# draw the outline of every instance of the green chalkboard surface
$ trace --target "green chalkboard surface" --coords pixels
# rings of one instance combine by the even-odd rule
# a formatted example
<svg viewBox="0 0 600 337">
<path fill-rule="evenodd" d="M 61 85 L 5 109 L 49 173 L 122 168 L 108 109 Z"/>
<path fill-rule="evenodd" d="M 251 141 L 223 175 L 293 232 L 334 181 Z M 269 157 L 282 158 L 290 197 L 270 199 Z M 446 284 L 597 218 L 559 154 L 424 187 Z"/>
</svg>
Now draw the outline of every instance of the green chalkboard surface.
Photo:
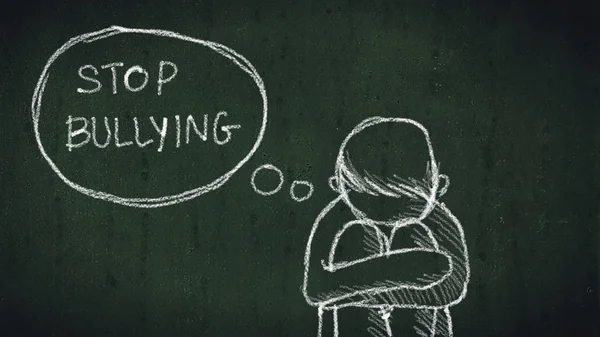
<svg viewBox="0 0 600 337">
<path fill-rule="evenodd" d="M 600 336 L 599 258 L 600 170 L 600 78 L 599 5 L 583 2 L 429 1 L 326 1 L 272 2 L 254 1 L 38 2 L 2 4 L 0 17 L 0 337 L 203 336 L 592 336 Z"/>
</svg>

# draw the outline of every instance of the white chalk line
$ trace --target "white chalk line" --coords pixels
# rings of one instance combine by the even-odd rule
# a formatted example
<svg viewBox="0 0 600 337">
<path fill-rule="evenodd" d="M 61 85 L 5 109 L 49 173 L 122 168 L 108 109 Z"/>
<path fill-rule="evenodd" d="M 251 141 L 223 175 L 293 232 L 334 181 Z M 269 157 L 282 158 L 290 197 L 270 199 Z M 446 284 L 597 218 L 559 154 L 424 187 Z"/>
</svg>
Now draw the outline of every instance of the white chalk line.
<svg viewBox="0 0 600 337">
<path fill-rule="evenodd" d="M 342 143 L 335 165 L 336 175 L 327 180 L 330 188 L 340 194 L 321 211 L 315 220 L 308 238 L 304 260 L 304 276 L 302 292 L 308 304 L 318 307 L 319 319 L 319 337 L 322 330 L 322 315 L 324 310 L 334 310 L 334 335 L 338 335 L 337 310 L 346 307 L 379 308 L 383 310 L 390 307 L 390 303 L 378 303 L 368 299 L 377 296 L 388 295 L 392 308 L 398 308 L 422 310 L 433 310 L 433 316 L 428 331 L 431 336 L 435 335 L 438 322 L 438 310 L 442 310 L 448 325 L 448 334 L 452 337 L 452 321 L 449 308 L 461 302 L 466 296 L 470 273 L 469 261 L 464 232 L 458 219 L 437 198 L 443 196 L 447 191 L 449 184 L 449 177 L 439 173 L 438 164 L 435 159 L 428 131 L 419 123 L 410 119 L 374 117 L 365 120 L 352 130 Z M 442 254 L 449 261 L 449 270 L 441 277 L 436 277 L 422 286 L 387 280 L 386 285 L 359 290 L 349 291 L 345 294 L 337 295 L 327 300 L 313 300 L 308 293 L 308 285 L 311 256 L 311 247 L 319 225 L 328 213 L 341 201 L 349 207 L 358 220 L 346 223 L 336 234 L 333 239 L 327 262 L 321 259 L 321 265 L 316 267 L 332 273 L 345 268 L 392 255 L 420 251 Z M 425 136 L 430 157 L 426 178 L 431 184 L 428 191 L 403 184 L 402 180 L 388 183 L 374 176 L 362 181 L 355 175 L 351 163 L 346 163 L 346 145 L 353 136 L 366 128 L 377 124 L 390 122 L 411 124 L 419 128 Z M 363 190 L 362 193 L 392 195 L 388 190 L 426 200 L 426 205 L 416 218 L 397 219 L 390 223 L 383 221 L 375 221 L 368 218 L 365 213 L 354 206 L 349 198 L 346 184 L 360 189 L 365 182 L 373 191 Z M 341 236 L 350 227 L 358 224 L 376 229 L 380 251 L 364 258 L 351 261 L 334 262 L 336 249 Z M 449 227 L 445 230 L 450 234 L 449 226 L 457 231 L 453 234 L 460 238 L 460 250 L 465 272 L 455 270 L 454 262 L 456 253 L 452 253 L 441 247 L 431 228 L 422 223 L 434 209 L 439 209 L 445 217 L 439 225 Z M 431 241 L 434 249 L 411 248 L 391 250 L 391 245 L 397 230 L 414 223 L 425 230 L 427 238 Z M 454 289 L 463 288 L 456 298 L 448 302 L 453 297 L 443 288 L 439 289 L 445 297 L 442 302 L 436 291 L 427 295 L 429 302 L 431 294 L 435 297 L 434 304 L 419 305 L 414 301 L 418 297 L 422 303 L 424 292 L 442 284 L 449 282 L 446 286 Z M 408 293 L 411 298 L 404 304 L 390 294 L 394 291 L 403 289 L 418 292 Z M 393 226 L 389 239 L 378 229 L 378 225 Z M 381 317 L 385 321 L 388 335 L 393 335 L 389 323 L 391 311 Z M 445 243 L 454 245 L 453 240 L 442 233 L 438 233 Z M 461 285 L 455 283 L 455 276 L 450 280 L 450 276 L 457 273 L 459 279 L 464 279 Z M 366 299 L 345 303 L 340 300 L 358 298 L 362 297 Z M 440 179 L 446 182 L 440 187 Z"/>
<path fill-rule="evenodd" d="M 101 30 L 80 35 L 72 38 L 57 50 L 50 58 L 44 67 L 34 91 L 31 107 L 35 135 L 38 146 L 44 158 L 53 170 L 67 185 L 80 192 L 91 197 L 131 207 L 146 208 L 154 208 L 177 204 L 197 197 L 220 187 L 253 156 L 263 139 L 267 124 L 268 101 L 264 84 L 262 79 L 252 64 L 243 56 L 229 48 L 218 43 L 202 40 L 165 30 L 128 28 L 117 26 L 113 26 Z M 143 34 L 176 39 L 198 44 L 209 48 L 230 60 L 251 77 L 258 88 L 263 102 L 263 113 L 261 126 L 256 141 L 247 155 L 230 170 L 210 183 L 203 186 L 185 191 L 181 193 L 161 197 L 147 198 L 131 198 L 121 197 L 113 194 L 84 187 L 68 179 L 61 171 L 46 152 L 42 143 L 39 127 L 39 119 L 41 112 L 42 99 L 50 72 L 50 68 L 56 59 L 72 47 L 80 43 L 90 43 L 123 33 L 136 34 Z"/>
<path fill-rule="evenodd" d="M 259 194 L 263 196 L 270 196 L 275 194 L 281 190 L 284 182 L 284 176 L 281 170 L 275 166 L 271 164 L 264 164 L 255 169 L 251 176 L 251 185 L 254 191 Z M 269 191 L 265 191 L 261 190 L 256 186 L 255 179 L 258 172 L 264 170 L 271 170 L 277 173 L 279 178 L 279 182 L 277 186 L 273 190 Z"/>
<path fill-rule="evenodd" d="M 250 182 L 253 189 L 257 194 L 264 196 L 269 196 L 273 195 L 277 193 L 282 189 L 285 179 L 282 171 L 277 167 L 272 164 L 267 163 L 260 166 L 254 170 L 251 176 Z M 294 180 L 291 185 L 289 190 L 289 194 L 292 200 L 298 202 L 302 202 L 308 200 L 312 195 L 314 191 L 314 187 L 312 183 L 308 181 L 302 180 Z M 265 191 L 258 188 L 255 181 L 257 175 L 259 171 L 265 170 L 266 169 L 271 170 L 276 172 L 278 176 L 279 181 L 277 186 L 273 190 L 269 191 Z M 296 188 L 301 185 L 308 187 L 308 190 L 304 196 L 298 196 L 296 192 Z"/>
<path fill-rule="evenodd" d="M 314 187 L 313 184 L 307 181 L 299 180 L 294 180 L 290 188 L 290 196 L 294 201 L 298 202 L 302 202 L 309 199 L 312 195 L 314 191 Z M 310 189 L 309 190 L 306 195 L 302 197 L 298 197 L 295 192 L 295 188 L 299 185 L 303 185 L 306 186 Z"/>
</svg>

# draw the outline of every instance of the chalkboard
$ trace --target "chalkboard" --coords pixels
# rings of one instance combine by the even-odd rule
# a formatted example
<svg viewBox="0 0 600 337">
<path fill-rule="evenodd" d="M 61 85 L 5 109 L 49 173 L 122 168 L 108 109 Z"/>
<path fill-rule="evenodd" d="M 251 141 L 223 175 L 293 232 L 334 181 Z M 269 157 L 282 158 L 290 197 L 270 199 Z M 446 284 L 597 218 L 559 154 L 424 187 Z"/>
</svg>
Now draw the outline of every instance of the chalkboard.
<svg viewBox="0 0 600 337">
<path fill-rule="evenodd" d="M 600 51 L 599 4 L 580 2 L 434 1 L 330 1 L 268 2 L 256 1 L 36 2 L 5 4 L 0 9 L 0 115 L 0 191 L 0 336 L 341 336 L 600 336 L 599 257 L 600 182 L 599 172 Z"/>
</svg>

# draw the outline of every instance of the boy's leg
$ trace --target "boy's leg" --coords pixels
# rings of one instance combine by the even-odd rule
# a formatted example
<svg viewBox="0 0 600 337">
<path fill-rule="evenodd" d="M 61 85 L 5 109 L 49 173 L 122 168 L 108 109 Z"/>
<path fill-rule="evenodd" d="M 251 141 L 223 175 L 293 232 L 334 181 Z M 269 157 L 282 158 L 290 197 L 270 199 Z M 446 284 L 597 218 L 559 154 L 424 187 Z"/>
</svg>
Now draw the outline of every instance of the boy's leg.
<svg viewBox="0 0 600 337">
<path fill-rule="evenodd" d="M 452 328 L 452 321 L 448 307 L 443 309 L 421 309 L 416 311 L 415 315 L 416 323 L 413 330 L 420 336 L 425 337 L 453 337 Z"/>
<path fill-rule="evenodd" d="M 452 337 L 452 322 L 449 310 L 448 308 L 440 309 L 397 309 L 393 310 L 393 312 L 391 307 L 383 310 L 379 309 L 367 309 L 368 317 L 367 335 L 363 332 L 357 334 L 357 330 L 352 331 L 347 326 L 344 330 L 343 336 L 339 332 L 338 308 L 319 308 L 318 311 L 319 320 L 317 337 L 344 337 L 361 336 L 386 337 Z M 365 310 L 362 308 L 353 308 L 357 310 Z"/>
<path fill-rule="evenodd" d="M 369 309 L 369 320 L 368 335 L 374 337 L 431 337 L 431 323 L 428 327 L 420 323 L 424 318 L 420 317 L 424 314 L 431 317 L 431 313 L 422 313 L 419 315 L 420 310 L 399 308 L 395 309 L 390 307 L 385 310 L 375 309 Z"/>
<path fill-rule="evenodd" d="M 339 333 L 338 332 L 338 309 L 334 307 L 335 308 L 328 308 L 318 307 L 318 330 L 317 337 L 328 337 L 332 336 L 334 337 L 338 337 Z"/>
<path fill-rule="evenodd" d="M 393 308 L 389 307 L 388 308 L 378 309 L 369 309 L 368 316 L 369 324 L 368 331 L 371 336 L 376 337 L 392 337 L 391 316 Z"/>
</svg>

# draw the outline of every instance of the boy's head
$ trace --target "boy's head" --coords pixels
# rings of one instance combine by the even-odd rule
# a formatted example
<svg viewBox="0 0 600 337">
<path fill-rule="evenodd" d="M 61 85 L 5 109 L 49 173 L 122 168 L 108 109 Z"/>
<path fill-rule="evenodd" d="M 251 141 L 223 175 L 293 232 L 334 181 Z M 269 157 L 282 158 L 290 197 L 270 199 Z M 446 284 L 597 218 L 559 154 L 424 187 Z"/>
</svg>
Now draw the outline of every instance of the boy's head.
<svg viewBox="0 0 600 337">
<path fill-rule="evenodd" d="M 447 177 L 439 174 L 428 132 L 422 125 L 410 119 L 374 117 L 363 121 L 350 133 L 341 145 L 336 163 L 335 174 L 330 180 L 331 187 L 339 193 L 358 219 L 369 219 L 384 224 L 391 225 L 395 222 L 408 218 L 425 218 L 432 209 L 437 198 L 445 193 L 448 183 Z"/>
</svg>

